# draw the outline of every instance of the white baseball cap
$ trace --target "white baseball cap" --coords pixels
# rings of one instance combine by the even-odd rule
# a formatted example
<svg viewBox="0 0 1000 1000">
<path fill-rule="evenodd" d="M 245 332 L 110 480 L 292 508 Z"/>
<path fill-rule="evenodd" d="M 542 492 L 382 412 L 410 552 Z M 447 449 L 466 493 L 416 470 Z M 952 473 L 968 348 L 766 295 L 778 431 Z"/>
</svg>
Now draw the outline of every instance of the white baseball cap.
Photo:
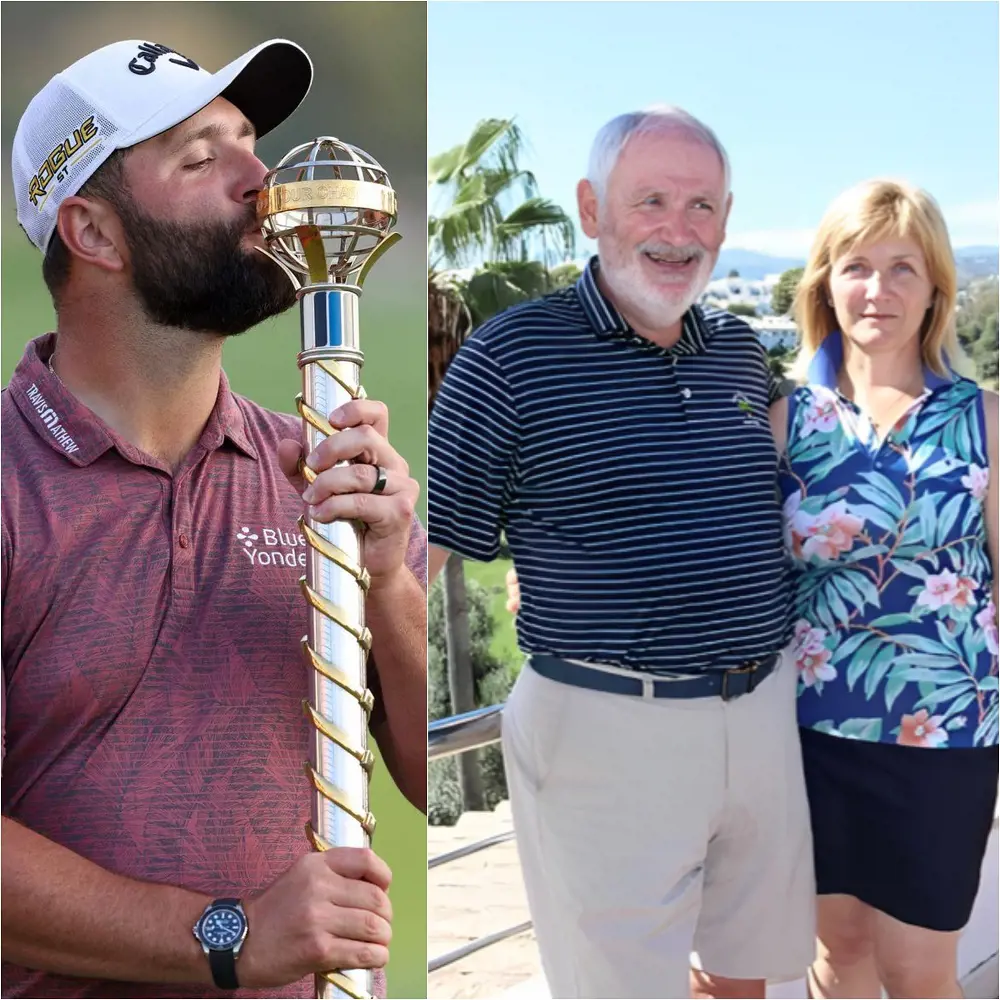
<svg viewBox="0 0 1000 1000">
<path fill-rule="evenodd" d="M 244 113 L 261 137 L 286 119 L 304 99 L 312 83 L 312 63 L 303 49 L 291 41 L 277 39 L 262 43 L 213 74 L 165 45 L 135 40 L 116 42 L 90 53 L 53 78 L 30 102 L 18 125 L 13 144 L 12 165 L 18 220 L 30 239 L 43 253 L 55 228 L 60 203 L 77 192 L 115 150 L 130 147 L 172 128 L 223 95 Z"/>
</svg>

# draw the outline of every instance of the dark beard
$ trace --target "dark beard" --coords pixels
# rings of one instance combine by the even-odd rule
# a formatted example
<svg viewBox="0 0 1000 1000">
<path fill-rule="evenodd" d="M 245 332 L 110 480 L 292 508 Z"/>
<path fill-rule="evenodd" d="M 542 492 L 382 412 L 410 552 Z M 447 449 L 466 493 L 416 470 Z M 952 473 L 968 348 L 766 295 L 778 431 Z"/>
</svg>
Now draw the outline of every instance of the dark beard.
<svg viewBox="0 0 1000 1000">
<path fill-rule="evenodd" d="M 241 241 L 254 225 L 253 211 L 233 223 L 179 223 L 148 217 L 128 198 L 115 206 L 123 223 L 129 245 L 134 286 L 150 319 L 161 325 L 223 335 L 236 335 L 289 308 L 296 302 L 295 288 L 280 266 L 256 250 L 246 250 Z"/>
</svg>

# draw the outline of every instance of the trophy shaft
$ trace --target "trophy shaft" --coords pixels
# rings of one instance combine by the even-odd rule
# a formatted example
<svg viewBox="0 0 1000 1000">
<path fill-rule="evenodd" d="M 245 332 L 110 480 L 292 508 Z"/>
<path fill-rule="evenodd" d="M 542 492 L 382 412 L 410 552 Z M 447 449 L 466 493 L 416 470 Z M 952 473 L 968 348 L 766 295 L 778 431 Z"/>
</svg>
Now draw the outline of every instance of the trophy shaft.
<svg viewBox="0 0 1000 1000">
<path fill-rule="evenodd" d="M 364 597 L 368 579 L 363 570 L 363 542 L 360 524 L 342 520 L 325 524 L 309 519 L 304 522 L 308 543 L 304 585 L 309 609 L 306 659 L 311 663 L 308 713 L 312 723 L 310 762 L 312 772 L 311 829 L 318 846 L 369 847 L 373 822 L 368 806 L 368 784 L 372 757 L 367 748 L 368 714 L 372 700 L 366 686 L 366 661 L 371 639 L 365 627 Z M 300 405 L 306 454 L 317 448 L 332 428 L 324 425 L 331 411 L 359 395 L 362 357 L 358 344 L 358 291 L 349 288 L 306 290 L 300 295 L 301 312 L 303 392 Z M 370 996 L 372 975 L 366 970 L 339 970 L 333 978 L 317 976 L 317 995 L 321 997 Z"/>
<path fill-rule="evenodd" d="M 396 198 L 385 170 L 365 151 L 327 135 L 292 149 L 266 177 L 256 203 L 268 254 L 298 288 L 302 343 L 298 361 L 303 373 L 303 392 L 298 398 L 306 455 L 337 430 L 328 423 L 329 413 L 352 399 L 363 398 L 358 313 L 360 289 L 374 262 L 400 238 L 391 231 L 396 222 Z M 375 821 L 368 808 L 368 782 L 374 758 L 366 746 L 372 696 L 366 685 L 366 661 L 372 638 L 363 621 L 369 577 L 363 566 L 363 525 L 345 521 L 323 524 L 304 518 L 299 521 L 308 545 L 306 575 L 299 581 L 308 605 L 308 632 L 302 641 L 309 670 L 309 701 L 303 706 L 311 727 L 310 759 L 304 766 L 311 785 L 311 818 L 307 833 L 315 850 L 369 845 Z M 338 970 L 316 975 L 316 997 L 369 998 L 373 974 L 366 970 Z M 303 476 L 311 483 L 316 474 L 303 467 Z"/>
</svg>

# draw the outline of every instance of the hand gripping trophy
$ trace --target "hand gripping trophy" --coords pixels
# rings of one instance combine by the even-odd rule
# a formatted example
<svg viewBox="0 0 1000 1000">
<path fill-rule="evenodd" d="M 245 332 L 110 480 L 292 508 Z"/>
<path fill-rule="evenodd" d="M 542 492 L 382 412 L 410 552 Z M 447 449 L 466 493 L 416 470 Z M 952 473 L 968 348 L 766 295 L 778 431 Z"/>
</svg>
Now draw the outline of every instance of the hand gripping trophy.
<svg viewBox="0 0 1000 1000">
<path fill-rule="evenodd" d="M 322 137 L 292 149 L 268 175 L 258 198 L 258 212 L 269 255 L 283 267 L 297 286 L 301 320 L 301 350 L 297 360 L 303 375 L 303 392 L 295 400 L 302 419 L 306 455 L 335 431 L 325 416 L 350 399 L 363 398 L 358 309 L 363 282 L 376 259 L 401 237 L 390 232 L 396 221 L 396 197 L 384 169 L 368 154 L 333 137 Z M 307 836 L 316 851 L 335 846 L 368 846 L 376 822 L 368 807 L 368 785 L 374 757 L 365 744 L 373 698 L 366 686 L 366 661 L 372 637 L 365 625 L 365 596 L 370 580 L 363 566 L 362 526 L 346 520 L 324 524 L 301 518 L 299 523 L 308 545 L 306 574 L 300 582 L 309 610 L 308 633 L 301 641 L 310 673 L 310 700 L 303 705 L 312 728 L 311 753 L 305 769 L 313 791 Z M 366 970 L 340 970 L 316 975 L 316 997 L 370 997 L 372 975 Z M 316 474 L 303 465 L 302 474 L 311 484 Z"/>
</svg>

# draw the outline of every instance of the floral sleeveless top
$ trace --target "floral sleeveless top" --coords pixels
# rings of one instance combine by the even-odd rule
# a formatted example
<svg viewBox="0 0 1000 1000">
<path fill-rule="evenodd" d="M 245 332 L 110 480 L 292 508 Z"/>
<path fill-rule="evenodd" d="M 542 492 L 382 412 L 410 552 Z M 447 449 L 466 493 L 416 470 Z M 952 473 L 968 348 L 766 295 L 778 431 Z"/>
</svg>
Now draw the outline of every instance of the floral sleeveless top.
<svg viewBox="0 0 1000 1000">
<path fill-rule="evenodd" d="M 795 581 L 795 652 L 799 677 L 798 718 L 801 726 L 848 738 L 932 748 L 992 746 L 998 743 L 998 631 L 992 592 L 993 571 L 986 546 L 985 501 L 989 472 L 982 394 L 974 382 L 957 376 L 946 380 L 925 369 L 925 392 L 879 443 L 870 420 L 835 388 L 842 350 L 839 332 L 825 340 L 810 368 L 809 381 L 789 398 L 788 446 L 779 469 L 786 539 Z"/>
</svg>

